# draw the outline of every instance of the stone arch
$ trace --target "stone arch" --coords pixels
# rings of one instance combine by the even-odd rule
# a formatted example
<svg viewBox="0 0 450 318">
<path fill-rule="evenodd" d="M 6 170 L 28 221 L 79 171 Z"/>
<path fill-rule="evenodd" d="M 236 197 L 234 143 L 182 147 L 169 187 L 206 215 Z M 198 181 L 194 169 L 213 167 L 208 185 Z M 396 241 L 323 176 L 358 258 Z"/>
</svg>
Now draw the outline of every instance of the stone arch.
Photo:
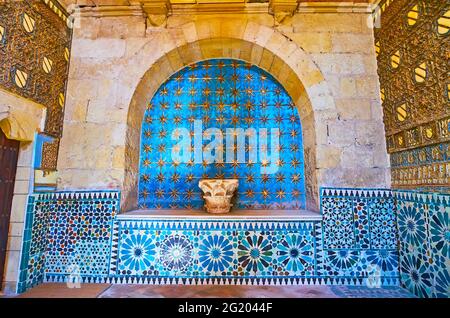
<svg viewBox="0 0 450 318">
<path fill-rule="evenodd" d="M 190 64 L 204 60 L 215 58 L 235 58 L 256 65 L 274 76 L 284 87 L 295 103 L 299 111 L 303 129 L 303 133 L 307 205 L 307 209 L 318 210 L 318 187 L 316 167 L 316 134 L 325 133 L 317 130 L 317 113 L 335 108 L 334 101 L 328 86 L 321 71 L 304 50 L 287 37 L 272 28 L 249 21 L 226 19 L 228 20 L 213 19 L 188 23 L 176 29 L 168 31 L 177 33 L 182 30 L 183 34 L 171 34 L 161 56 L 154 58 L 155 61 L 140 79 L 132 97 L 129 107 L 127 121 L 127 129 L 125 147 L 125 175 L 122 193 L 122 211 L 136 209 L 138 195 L 137 190 L 139 162 L 140 131 L 146 105 L 160 86 L 167 79 L 175 72 Z"/>
</svg>

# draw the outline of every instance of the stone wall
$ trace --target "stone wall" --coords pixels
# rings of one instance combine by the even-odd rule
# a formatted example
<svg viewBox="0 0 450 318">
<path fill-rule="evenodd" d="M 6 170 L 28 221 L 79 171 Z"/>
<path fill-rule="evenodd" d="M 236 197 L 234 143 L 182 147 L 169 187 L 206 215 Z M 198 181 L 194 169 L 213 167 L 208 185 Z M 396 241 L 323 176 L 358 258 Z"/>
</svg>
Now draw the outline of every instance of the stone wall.
<svg viewBox="0 0 450 318">
<path fill-rule="evenodd" d="M 204 14 L 195 16 L 175 15 L 168 18 L 166 27 L 146 27 L 145 19 L 139 16 L 117 17 L 82 17 L 73 35 L 73 48 L 67 94 L 64 130 L 58 165 L 60 189 L 92 189 L 107 188 L 122 189 L 123 203 L 126 209 L 135 207 L 137 200 L 136 190 L 139 135 L 145 105 L 160 85 L 172 74 L 185 65 L 203 59 L 217 57 L 230 57 L 245 60 L 259 66 L 275 76 L 286 89 L 298 106 L 302 121 L 308 194 L 311 208 L 317 208 L 318 186 L 360 187 L 386 187 L 390 185 L 388 157 L 386 153 L 373 39 L 373 31 L 366 13 L 299 13 L 273 28 L 273 17 L 268 14 L 246 14 L 221 16 Z"/>
<path fill-rule="evenodd" d="M 35 142 L 35 134 L 43 130 L 44 126 L 46 110 L 44 106 L 22 97 L 13 94 L 0 88 L 0 128 L 10 140 L 11 139 L 20 141 L 20 145 L 11 211 L 9 227 L 4 276 L 0 278 L 3 283 L 3 292 L 10 293 L 15 291 L 19 273 L 18 270 L 21 254 L 21 244 L 23 237 L 23 231 L 25 219 L 27 198 L 32 188 L 33 174 L 33 153 Z"/>
</svg>

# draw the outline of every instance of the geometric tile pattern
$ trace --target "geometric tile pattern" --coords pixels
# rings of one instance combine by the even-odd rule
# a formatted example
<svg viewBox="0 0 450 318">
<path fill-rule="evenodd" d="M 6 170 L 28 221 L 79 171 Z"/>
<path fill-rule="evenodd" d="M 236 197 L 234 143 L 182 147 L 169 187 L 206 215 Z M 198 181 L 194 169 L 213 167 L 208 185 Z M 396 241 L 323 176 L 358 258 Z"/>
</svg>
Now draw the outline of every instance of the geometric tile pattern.
<svg viewBox="0 0 450 318">
<path fill-rule="evenodd" d="M 401 281 L 404 287 L 419 297 L 450 298 L 450 254 L 449 250 L 450 234 L 450 195 L 431 193 L 419 193 L 408 191 L 396 191 L 398 215 L 398 225 L 400 245 L 400 269 Z"/>
<path fill-rule="evenodd" d="M 318 263 L 323 265 L 317 273 L 321 276 L 355 277 L 366 277 L 371 269 L 377 268 L 381 277 L 397 278 L 399 274 L 398 269 L 398 259 L 395 208 L 394 198 L 390 190 L 371 190 L 343 189 L 321 188 L 321 210 L 323 217 L 323 245 L 318 256 Z"/>
<path fill-rule="evenodd" d="M 324 232 L 324 249 L 331 249 L 353 248 L 362 249 L 397 249 L 396 234 L 396 228 L 395 205 L 394 198 L 390 190 L 363 190 L 341 189 L 331 189 L 323 188 L 321 194 L 321 208 L 323 216 Z"/>
<path fill-rule="evenodd" d="M 41 198 L 42 205 L 50 212 L 49 225 L 49 231 L 47 237 L 46 265 L 45 270 L 46 274 L 61 274 L 66 275 L 70 270 L 83 275 L 107 276 L 109 271 L 109 264 L 112 226 L 113 220 L 119 208 L 118 192 L 102 192 L 67 196 L 62 194 L 65 204 L 61 205 L 58 197 Z"/>
<path fill-rule="evenodd" d="M 379 269 L 378 273 L 383 285 L 394 285 L 398 283 L 398 256 L 396 235 L 395 206 L 391 192 L 384 190 L 345 190 L 341 192 L 330 189 L 322 189 L 323 223 L 318 221 L 247 221 L 229 220 L 225 221 L 189 220 L 117 220 L 118 224 L 114 231 L 110 280 L 117 283 L 134 282 L 157 284 L 181 283 L 186 284 L 276 284 L 285 281 L 293 284 L 297 283 L 356 284 L 363 284 L 375 266 Z"/>
<path fill-rule="evenodd" d="M 395 200 L 390 197 L 388 198 L 379 198 L 371 200 L 369 204 L 370 218 L 370 247 L 373 249 L 397 249 L 397 239 L 396 216 L 392 211 L 396 211 Z"/>
<path fill-rule="evenodd" d="M 114 232 L 110 281 L 117 283 L 134 282 L 153 284 L 169 284 L 173 283 L 192 284 L 249 284 L 254 285 L 269 284 L 339 284 L 362 285 L 367 277 L 367 265 L 378 264 L 383 268 L 381 279 L 384 285 L 398 285 L 398 256 L 396 252 L 384 254 L 369 250 L 365 253 L 354 252 L 348 257 L 348 261 L 338 253 L 331 252 L 323 258 L 318 257 L 321 246 L 321 221 L 250 221 L 229 220 L 223 221 L 193 220 L 172 221 L 164 220 L 128 220 L 120 219 Z M 329 272 L 324 271 L 325 266 L 324 261 L 331 263 Z"/>
<path fill-rule="evenodd" d="M 29 268 L 26 280 L 22 280 L 18 290 L 23 291 L 44 280 L 46 275 L 66 275 L 71 272 L 81 275 L 107 276 L 109 272 L 112 227 L 114 218 L 119 209 L 119 192 L 103 191 L 101 192 L 63 192 L 40 194 L 36 194 L 29 197 L 29 215 L 32 226 L 29 230 L 31 238 L 29 242 L 24 242 L 24 251 L 21 266 Z M 30 255 L 28 261 L 23 257 Z M 36 265 L 37 260 L 41 261 Z"/>
<path fill-rule="evenodd" d="M 45 262 L 45 254 L 47 242 L 46 237 L 48 230 L 48 214 L 41 210 L 35 210 L 34 205 L 35 197 L 31 196 L 28 199 L 27 209 L 25 219 L 25 223 L 23 243 L 20 265 L 20 274 L 18 286 L 18 292 L 20 293 L 43 282 L 44 278 Z"/>
<path fill-rule="evenodd" d="M 344 197 L 323 197 L 321 201 L 322 205 L 323 223 L 325 231 L 324 232 L 324 248 L 351 248 L 355 243 L 355 234 L 353 220 L 352 199 L 348 199 Z"/>
<path fill-rule="evenodd" d="M 43 257 L 37 272 L 41 275 L 38 281 L 59 282 L 66 281 L 72 265 L 76 265 L 83 282 L 133 283 L 142 284 L 228 284 L 261 285 L 298 284 L 365 285 L 370 277 L 378 277 L 382 286 L 398 286 L 399 280 L 395 230 L 396 226 L 393 207 L 390 192 L 385 190 L 340 190 L 322 189 L 322 201 L 331 204 L 323 210 L 323 221 L 239 220 L 171 220 L 165 219 L 155 220 L 115 218 L 119 205 L 119 194 L 114 192 L 41 194 L 30 197 L 30 210 L 35 215 L 46 215 L 46 231 L 36 221 L 31 232 L 40 233 L 45 237 L 44 242 L 36 240 L 30 250 L 35 251 L 27 265 L 36 263 L 33 258 Z M 348 222 L 345 226 L 333 228 L 332 218 L 337 222 Z M 24 278 L 29 281 L 36 277 L 25 273 Z M 350 231 L 345 235 L 329 233 L 338 231 Z M 340 209 L 340 214 L 350 214 L 337 217 L 334 209 Z M 437 243 L 435 247 L 441 249 L 441 244 Z"/>
<path fill-rule="evenodd" d="M 203 178 L 239 178 L 239 184 L 236 197 L 235 207 L 243 209 L 300 209 L 305 207 L 305 183 L 302 139 L 300 118 L 294 103 L 285 90 L 274 77 L 256 66 L 235 59 L 211 59 L 187 66 L 169 78 L 157 91 L 148 105 L 142 125 L 141 147 L 139 177 L 139 204 L 140 208 L 159 209 L 203 209 L 204 202 L 197 182 Z M 179 147 L 179 138 L 172 137 L 176 129 L 187 129 L 192 137 L 188 144 L 197 148 L 196 140 L 203 137 L 203 152 L 207 151 L 207 147 L 214 147 L 205 139 L 212 138 L 207 132 L 210 127 L 220 131 L 220 143 L 216 149 L 221 149 L 221 154 L 214 153 L 224 162 L 217 161 L 212 163 L 190 156 L 186 162 L 175 162 L 171 154 L 175 147 Z M 283 156 L 278 159 L 265 160 L 261 155 L 261 149 L 276 147 L 272 140 L 276 133 L 271 129 L 279 129 L 279 138 L 278 151 L 283 152 Z M 238 146 L 242 141 L 228 143 L 227 139 L 236 140 L 235 136 L 227 129 L 241 129 L 247 132 L 241 147 L 245 153 L 245 158 L 241 158 L 233 146 Z M 204 132 L 195 130 L 194 121 L 201 120 Z M 268 173 L 267 169 L 269 164 L 279 169 L 274 173 Z M 265 147 L 261 140 L 262 134 L 266 134 L 267 140 Z M 258 154 L 256 158 L 249 157 L 255 149 Z M 258 146 L 249 143 L 254 139 L 258 139 Z"/>
<path fill-rule="evenodd" d="M 315 243 L 314 222 L 301 222 L 291 225 L 286 222 L 267 222 L 253 229 L 241 226 L 239 221 L 232 221 L 222 222 L 221 226 L 216 226 L 209 221 L 182 221 L 184 229 L 162 220 L 164 229 L 160 230 L 153 220 L 148 221 L 119 221 L 118 246 L 115 269 L 117 275 L 135 276 L 188 277 L 215 277 L 228 278 L 251 277 L 310 277 L 315 276 Z"/>
</svg>

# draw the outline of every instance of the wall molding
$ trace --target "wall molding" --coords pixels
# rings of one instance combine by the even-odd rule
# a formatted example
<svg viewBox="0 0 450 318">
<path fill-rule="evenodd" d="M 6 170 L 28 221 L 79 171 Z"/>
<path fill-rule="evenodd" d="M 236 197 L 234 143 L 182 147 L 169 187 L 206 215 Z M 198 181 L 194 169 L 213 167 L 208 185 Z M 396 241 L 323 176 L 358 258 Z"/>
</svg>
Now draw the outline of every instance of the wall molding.
<svg viewBox="0 0 450 318">
<path fill-rule="evenodd" d="M 269 14 L 269 3 L 248 3 L 244 4 L 240 3 L 216 4 L 207 4 L 206 3 L 193 5 L 189 4 L 172 4 L 168 16 L 198 15 L 217 14 Z M 366 3 L 344 2 L 346 3 L 328 2 L 309 2 L 305 3 L 300 3 L 295 13 L 368 13 L 372 13 L 372 5 Z M 80 17 L 108 17 L 131 16 L 136 16 L 145 17 L 145 13 L 140 5 L 131 5 L 125 6 L 111 5 L 94 6 L 92 7 L 79 7 Z"/>
<path fill-rule="evenodd" d="M 224 220 L 220 222 L 208 219 L 208 215 L 202 220 L 145 220 L 123 220 L 117 217 L 120 193 L 112 191 L 74 192 L 62 192 L 30 195 L 27 213 L 26 228 L 18 292 L 22 292 L 43 282 L 64 282 L 75 275 L 84 283 L 140 284 L 233 285 L 345 285 L 358 286 L 367 284 L 368 273 L 374 265 L 378 266 L 379 283 L 384 286 L 398 286 L 399 282 L 394 198 L 391 191 L 386 189 L 335 189 L 323 188 L 321 197 L 323 220 L 295 220 L 291 221 L 263 220 Z M 216 245 L 228 256 L 220 265 L 211 263 L 213 259 L 208 259 L 208 251 Z M 257 247 L 265 258 L 248 261 L 249 252 Z M 185 252 L 185 257 L 174 260 L 170 251 L 178 246 Z M 291 258 L 289 251 L 294 248 L 298 250 L 298 258 Z M 135 249 L 140 249 L 144 254 L 136 254 Z M 143 255 L 142 263 L 135 258 Z"/>
</svg>

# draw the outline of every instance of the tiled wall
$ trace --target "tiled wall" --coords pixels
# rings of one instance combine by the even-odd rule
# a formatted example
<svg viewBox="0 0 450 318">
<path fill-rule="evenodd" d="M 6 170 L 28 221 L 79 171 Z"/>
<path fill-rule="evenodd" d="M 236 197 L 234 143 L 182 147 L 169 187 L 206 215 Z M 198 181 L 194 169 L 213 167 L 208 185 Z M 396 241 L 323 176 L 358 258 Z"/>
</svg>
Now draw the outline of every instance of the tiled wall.
<svg viewBox="0 0 450 318">
<path fill-rule="evenodd" d="M 103 191 L 101 192 L 67 192 L 36 194 L 29 197 L 26 219 L 18 291 L 21 292 L 42 282 L 47 275 L 65 275 L 70 273 L 93 276 L 100 278 L 108 276 L 110 259 L 112 224 L 113 220 L 119 209 L 119 192 Z"/>
<path fill-rule="evenodd" d="M 324 250 L 322 244 L 322 226 L 320 221 L 218 221 L 194 220 L 170 221 L 162 220 L 118 220 L 114 229 L 109 278 L 92 275 L 82 275 L 83 281 L 100 281 L 117 283 L 142 284 L 241 284 L 258 285 L 281 284 L 338 284 L 355 285 L 366 284 L 368 265 L 377 265 L 380 269 L 380 284 L 385 285 L 398 285 L 398 256 L 396 252 L 385 249 L 369 250 Z M 46 273 L 46 280 L 53 282 L 67 281 L 67 273 Z"/>
<path fill-rule="evenodd" d="M 394 206 L 391 192 L 382 190 L 340 191 L 323 189 L 322 194 L 324 220 L 296 221 L 238 221 L 184 220 L 180 221 L 115 219 L 119 202 L 117 192 L 71 193 L 40 194 L 30 197 L 27 221 L 27 239 L 24 246 L 20 292 L 43 281 L 66 281 L 69 275 L 79 275 L 84 282 L 140 283 L 157 284 L 179 283 L 190 284 L 225 284 L 229 283 L 252 284 L 345 284 L 354 285 L 365 284 L 370 267 L 378 266 L 382 285 L 398 285 L 398 256 L 395 248 L 396 236 Z"/>
<path fill-rule="evenodd" d="M 234 207 L 241 209 L 304 209 L 306 200 L 302 129 L 299 114 L 294 103 L 283 87 L 273 76 L 256 66 L 235 59 L 211 59 L 187 66 L 170 77 L 158 90 L 149 103 L 143 119 L 142 128 L 139 176 L 139 204 L 140 208 L 159 209 L 202 209 L 204 204 L 198 183 L 201 178 L 239 178 L 239 185 L 235 198 Z M 175 164 L 172 152 L 176 147 L 180 148 L 180 141 L 196 149 L 188 153 L 189 160 Z M 179 137 L 173 138 L 176 129 L 184 129 L 193 135 L 186 137 L 178 132 Z M 209 164 L 205 155 L 211 151 L 218 159 Z M 230 129 L 242 129 L 242 133 L 236 137 Z M 194 121 L 201 121 L 201 128 L 196 131 Z M 278 134 L 279 149 L 272 140 Z M 280 152 L 279 158 L 275 158 L 273 148 Z M 233 141 L 242 137 L 244 146 L 240 146 L 241 141 Z M 185 149 L 180 154 L 185 155 Z M 232 143 L 227 142 L 231 137 Z"/>
<path fill-rule="evenodd" d="M 48 213 L 39 209 L 35 209 L 34 202 L 36 197 L 32 196 L 29 196 L 25 219 L 25 223 L 19 273 L 19 278 L 17 290 L 20 293 L 43 282 L 44 278 L 46 243 L 46 239 L 48 228 Z"/>
<path fill-rule="evenodd" d="M 400 267 L 401 284 L 419 297 L 449 297 L 449 233 L 450 195 L 381 190 L 322 189 L 321 198 L 323 221 L 228 221 L 186 220 L 182 221 L 115 219 L 119 204 L 119 194 L 115 192 L 96 192 L 43 194 L 31 196 L 29 200 L 19 288 L 20 292 L 44 281 L 66 281 L 69 274 L 79 275 L 83 282 L 140 283 L 153 284 L 228 284 L 232 283 L 249 284 L 365 284 L 370 266 L 379 266 L 382 285 L 397 285 Z"/>
<path fill-rule="evenodd" d="M 228 283 L 257 284 L 303 283 L 308 284 L 362 284 L 366 282 L 369 267 L 376 265 L 380 270 L 382 285 L 398 285 L 399 271 L 402 285 L 419 297 L 449 297 L 449 261 L 450 195 L 382 190 L 322 189 L 321 198 L 323 221 L 226 221 L 186 220 L 182 221 L 115 219 L 119 204 L 119 194 L 115 192 L 92 192 L 40 194 L 29 197 L 19 288 L 19 293 L 44 281 L 66 281 L 69 274 L 79 275 L 84 282 L 140 283 L 156 284 L 180 283 L 189 284 L 224 284 Z"/>
<path fill-rule="evenodd" d="M 111 278 L 116 282 L 168 283 L 205 284 L 268 284 L 283 281 L 292 283 L 309 282 L 318 275 L 318 267 L 316 263 L 317 250 L 320 249 L 320 222 L 265 221 L 244 221 L 232 220 L 228 221 L 186 220 L 181 221 L 153 220 L 138 221 L 128 220 L 120 220 L 113 239 L 117 243 L 112 252 Z M 172 277 L 178 280 L 171 281 Z"/>
<path fill-rule="evenodd" d="M 227 221 L 187 220 L 180 221 L 115 219 L 119 204 L 119 194 L 115 192 L 93 192 L 38 194 L 29 197 L 19 288 L 19 293 L 44 281 L 66 281 L 69 274 L 79 275 L 84 282 L 168 284 L 172 283 L 193 284 L 282 284 L 364 284 L 368 275 L 368 270 L 375 265 L 380 269 L 381 283 L 385 285 L 398 285 L 399 271 L 402 285 L 419 297 L 449 297 L 449 234 L 450 195 L 381 190 L 322 189 L 321 198 L 323 221 Z M 401 243 L 397 249 L 397 240 Z"/>
<path fill-rule="evenodd" d="M 398 276 L 398 259 L 395 208 L 394 198 L 391 191 L 387 190 L 326 189 L 321 190 L 321 208 L 323 216 L 323 247 L 322 254 L 323 271 L 322 276 L 332 276 L 336 275 L 345 277 L 363 276 L 369 264 L 378 266 L 381 271 L 382 278 L 396 280 Z"/>
<path fill-rule="evenodd" d="M 450 297 L 450 250 L 449 246 L 450 238 L 450 195 L 431 193 L 421 193 L 402 191 L 396 191 L 399 239 L 400 243 L 400 271 L 402 284 L 417 296 L 422 297 Z"/>
</svg>

